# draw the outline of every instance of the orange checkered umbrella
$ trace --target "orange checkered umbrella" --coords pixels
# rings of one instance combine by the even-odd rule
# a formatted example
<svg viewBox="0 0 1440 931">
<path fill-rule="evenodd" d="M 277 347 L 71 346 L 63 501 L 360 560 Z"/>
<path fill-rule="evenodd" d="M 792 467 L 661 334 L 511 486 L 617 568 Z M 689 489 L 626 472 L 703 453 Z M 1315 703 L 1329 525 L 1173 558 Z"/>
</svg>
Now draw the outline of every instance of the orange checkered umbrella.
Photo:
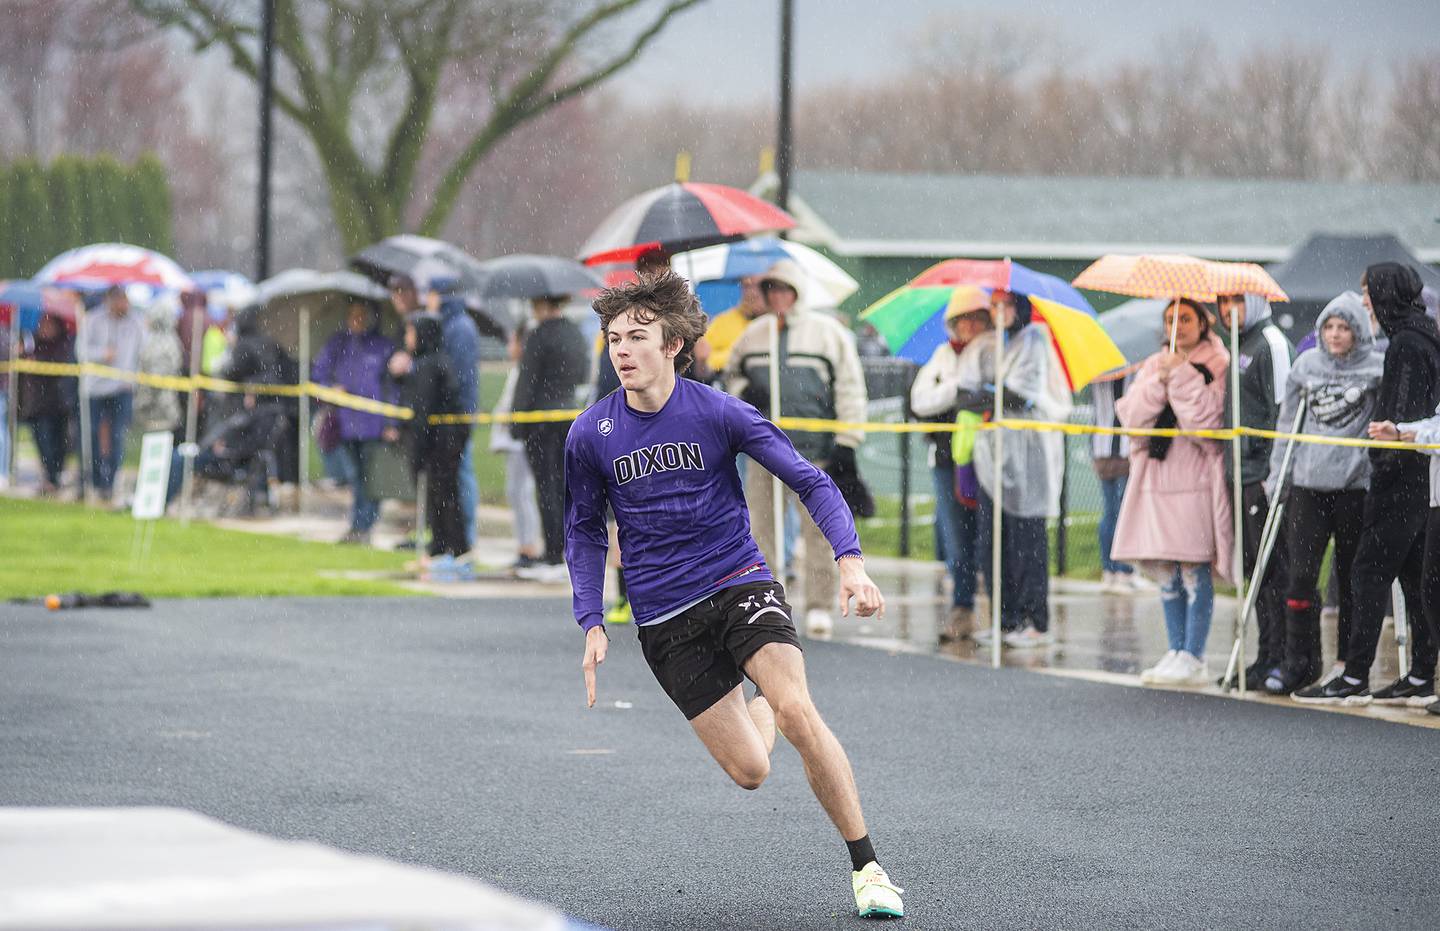
<svg viewBox="0 0 1440 931">
<path fill-rule="evenodd" d="M 1221 295 L 1251 293 L 1274 301 L 1288 301 L 1288 296 L 1262 267 L 1253 263 L 1218 262 L 1181 255 L 1131 255 L 1112 254 L 1101 257 L 1071 282 L 1077 288 L 1150 298 L 1185 298 L 1212 303 Z"/>
</svg>

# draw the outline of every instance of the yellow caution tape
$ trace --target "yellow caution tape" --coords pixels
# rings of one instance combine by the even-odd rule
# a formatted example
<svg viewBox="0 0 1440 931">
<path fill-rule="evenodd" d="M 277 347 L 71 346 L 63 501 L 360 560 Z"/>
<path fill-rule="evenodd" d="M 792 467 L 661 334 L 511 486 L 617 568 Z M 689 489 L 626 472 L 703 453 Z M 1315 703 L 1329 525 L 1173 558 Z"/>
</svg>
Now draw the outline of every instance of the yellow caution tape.
<svg viewBox="0 0 1440 931">
<path fill-rule="evenodd" d="M 306 394 L 322 402 L 400 420 L 413 419 L 413 410 L 311 382 L 300 385 L 246 384 L 205 376 L 164 376 L 132 372 L 93 363 L 57 363 L 32 360 L 0 361 L 0 373 L 11 371 L 46 376 L 71 377 L 85 374 L 170 390 L 188 391 L 194 388 L 225 393 L 254 393 L 292 397 Z M 985 431 L 1002 429 L 1083 435 L 1192 437 L 1227 442 L 1245 436 L 1318 445 L 1405 450 L 1440 450 L 1440 444 L 1423 444 L 1289 433 L 1245 427 L 1234 429 L 1195 429 L 1114 428 L 1091 425 L 1001 418 L 971 428 Z M 926 433 L 956 432 L 957 424 L 933 422 L 856 422 L 783 416 L 775 422 L 781 429 L 813 432 Z M 579 408 L 494 414 L 487 413 L 430 415 L 429 423 L 442 425 L 512 423 L 545 423 L 574 421 L 582 412 Z"/>
</svg>

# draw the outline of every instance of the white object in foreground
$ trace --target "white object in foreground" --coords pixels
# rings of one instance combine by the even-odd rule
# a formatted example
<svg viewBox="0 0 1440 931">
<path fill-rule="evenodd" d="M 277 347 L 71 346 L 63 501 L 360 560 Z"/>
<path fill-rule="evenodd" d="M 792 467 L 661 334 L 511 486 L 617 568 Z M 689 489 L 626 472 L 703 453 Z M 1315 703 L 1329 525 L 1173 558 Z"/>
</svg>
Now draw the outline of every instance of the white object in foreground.
<svg viewBox="0 0 1440 931">
<path fill-rule="evenodd" d="M 341 852 L 315 843 L 279 840 L 236 828 L 193 812 L 163 808 L 0 808 L 0 928 L 53 929 L 288 928 L 324 927 L 328 931 L 351 928 L 455 929 L 462 931 L 561 931 L 575 927 L 561 914 L 455 875 Z"/>
</svg>

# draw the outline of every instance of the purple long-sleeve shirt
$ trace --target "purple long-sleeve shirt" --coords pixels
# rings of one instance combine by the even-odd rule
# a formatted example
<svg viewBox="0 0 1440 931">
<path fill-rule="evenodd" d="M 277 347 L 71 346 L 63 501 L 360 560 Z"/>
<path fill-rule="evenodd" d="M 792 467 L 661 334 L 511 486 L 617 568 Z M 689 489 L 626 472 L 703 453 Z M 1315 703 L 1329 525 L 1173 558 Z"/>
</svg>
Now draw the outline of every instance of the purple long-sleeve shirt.
<svg viewBox="0 0 1440 931">
<path fill-rule="evenodd" d="M 750 533 L 749 517 L 734 457 L 744 451 L 796 492 L 839 557 L 861 552 L 851 513 L 830 477 L 797 453 L 788 438 L 748 403 L 683 377 L 664 407 L 652 414 L 628 407 L 623 389 L 613 392 L 582 413 L 569 430 L 565 453 L 566 556 L 574 593 L 574 614 L 583 630 L 602 624 L 604 567 L 608 543 L 606 505 L 615 513 L 629 600 L 638 625 L 666 620 L 674 612 L 730 585 L 774 579 Z"/>
</svg>

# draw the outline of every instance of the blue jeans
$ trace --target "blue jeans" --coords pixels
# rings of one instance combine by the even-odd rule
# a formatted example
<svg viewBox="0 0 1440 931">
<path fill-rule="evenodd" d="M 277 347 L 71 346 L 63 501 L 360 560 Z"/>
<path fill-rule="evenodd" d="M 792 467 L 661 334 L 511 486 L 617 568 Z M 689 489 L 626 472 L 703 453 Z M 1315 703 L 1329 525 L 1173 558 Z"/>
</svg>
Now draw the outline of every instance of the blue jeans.
<svg viewBox="0 0 1440 931">
<path fill-rule="evenodd" d="M 92 479 L 95 489 L 107 498 L 112 492 L 114 483 L 124 456 L 127 430 L 132 417 L 133 397 L 132 392 L 123 390 L 112 395 L 90 398 L 92 471 Z M 108 452 L 102 452 L 100 441 L 102 434 L 102 424 L 108 424 L 110 441 Z"/>
<path fill-rule="evenodd" d="M 936 537 L 953 581 L 952 605 L 973 609 L 976 583 L 976 512 L 957 501 L 954 492 L 954 468 L 947 466 L 936 466 L 931 469 L 935 503 L 935 527 Z"/>
<path fill-rule="evenodd" d="M 1099 525 L 1099 539 L 1102 568 L 1104 572 L 1128 574 L 1133 572 L 1133 568 L 1128 564 L 1111 560 L 1110 555 L 1122 501 L 1128 480 L 1127 475 L 1116 479 L 1100 480 L 1102 499 L 1102 513 Z"/>
<path fill-rule="evenodd" d="M 1188 564 L 1174 563 L 1173 573 L 1160 587 L 1169 650 L 1186 651 L 1197 658 L 1203 658 L 1213 613 L 1214 593 L 1211 565 L 1205 564 Z"/>
<path fill-rule="evenodd" d="M 361 533 L 369 532 L 379 518 L 380 503 L 367 494 L 365 475 L 367 460 L 367 442 L 360 440 L 345 440 L 335 449 L 336 463 L 342 470 L 342 476 L 352 491 L 352 504 L 349 529 Z"/>
<path fill-rule="evenodd" d="M 458 495 L 465 535 L 466 551 L 474 547 L 477 532 L 478 483 L 474 468 L 474 458 L 475 432 L 473 429 L 464 447 L 459 465 L 458 486 Z"/>
</svg>

